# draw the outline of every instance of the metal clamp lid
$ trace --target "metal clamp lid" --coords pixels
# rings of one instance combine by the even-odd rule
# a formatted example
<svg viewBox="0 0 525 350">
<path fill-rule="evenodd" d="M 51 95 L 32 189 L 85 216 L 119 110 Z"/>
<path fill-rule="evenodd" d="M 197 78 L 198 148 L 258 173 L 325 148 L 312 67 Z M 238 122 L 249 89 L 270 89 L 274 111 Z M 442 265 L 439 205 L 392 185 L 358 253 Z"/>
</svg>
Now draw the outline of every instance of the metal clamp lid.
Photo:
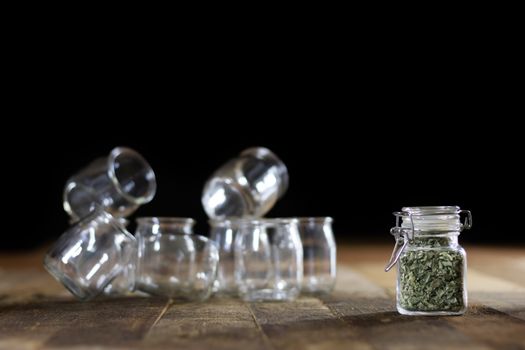
<svg viewBox="0 0 525 350">
<path fill-rule="evenodd" d="M 396 226 L 391 229 L 390 232 L 395 238 L 395 245 L 388 263 L 385 268 L 385 272 L 388 272 L 398 261 L 403 251 L 409 243 L 413 241 L 415 232 L 414 222 L 412 213 L 401 211 L 403 212 L 394 212 L 396 219 Z M 470 229 L 472 226 L 472 216 L 470 210 L 458 210 L 457 215 L 465 214 L 466 216 L 464 221 L 460 224 L 461 230 Z M 400 218 L 406 218 L 408 217 L 410 221 L 410 228 L 402 228 L 400 224 Z M 443 215 L 448 213 L 436 212 L 438 213 L 426 214 L 427 215 Z"/>
</svg>

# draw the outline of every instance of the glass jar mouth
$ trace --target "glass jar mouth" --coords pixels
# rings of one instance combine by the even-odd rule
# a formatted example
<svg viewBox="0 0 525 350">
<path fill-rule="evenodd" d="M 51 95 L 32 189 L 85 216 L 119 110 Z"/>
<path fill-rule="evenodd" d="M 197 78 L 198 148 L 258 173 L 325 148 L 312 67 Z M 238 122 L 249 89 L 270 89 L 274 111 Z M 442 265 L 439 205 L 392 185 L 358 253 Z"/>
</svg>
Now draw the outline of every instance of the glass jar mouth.
<svg viewBox="0 0 525 350">
<path fill-rule="evenodd" d="M 458 214 L 462 211 L 459 206 L 419 206 L 415 207 L 403 207 L 399 213 L 407 215 L 417 216 L 438 215 L 443 215 Z"/>
<path fill-rule="evenodd" d="M 194 219 L 186 217 L 140 217 L 136 219 L 137 224 L 144 224 L 169 225 L 184 226 L 189 225 L 194 226 L 196 222 Z"/>
<path fill-rule="evenodd" d="M 269 226 L 291 224 L 300 222 L 297 218 L 259 218 L 251 217 L 249 218 L 239 218 L 217 219 L 212 219 L 208 221 L 211 226 L 216 227 L 238 227 L 248 225 L 258 225 Z"/>
<path fill-rule="evenodd" d="M 299 224 L 310 223 L 322 224 L 325 223 L 333 223 L 333 218 L 331 217 L 297 217 L 294 219 L 297 219 Z"/>
<path fill-rule="evenodd" d="M 396 218 L 396 226 L 403 231 L 410 231 L 410 235 L 435 232 L 460 232 L 466 229 L 470 229 L 472 225 L 472 217 L 470 211 L 466 210 L 461 210 L 459 206 L 420 206 L 418 207 L 403 207 L 401 211 L 393 213 Z M 461 214 L 466 214 L 465 222 L 461 222 Z"/>
<path fill-rule="evenodd" d="M 278 173 L 281 180 L 278 191 L 278 197 L 281 198 L 287 190 L 289 185 L 289 180 L 288 169 L 284 163 L 277 155 L 267 148 L 263 147 L 251 147 L 241 152 L 240 156 L 251 156 L 260 159 L 265 160 L 269 160 L 276 164 Z"/>
<path fill-rule="evenodd" d="M 224 218 L 210 219 L 208 220 L 208 224 L 213 227 L 236 227 L 243 223 L 255 223 L 261 220 L 260 218 L 254 217 L 226 217 Z"/>
<path fill-rule="evenodd" d="M 145 159 L 137 152 L 132 149 L 125 147 L 115 147 L 110 153 L 108 160 L 108 168 L 107 172 L 109 177 L 115 186 L 118 192 L 125 198 L 131 202 L 140 205 L 150 202 L 153 198 L 156 192 L 156 178 L 153 169 Z M 139 193 L 135 193 L 123 183 L 122 178 L 126 170 L 124 165 L 120 164 L 123 161 L 129 165 L 140 168 L 141 178 L 147 186 L 145 190 Z"/>
<path fill-rule="evenodd" d="M 297 218 L 262 218 L 261 220 L 263 225 L 271 226 L 280 225 L 296 224 L 300 222 Z"/>
</svg>

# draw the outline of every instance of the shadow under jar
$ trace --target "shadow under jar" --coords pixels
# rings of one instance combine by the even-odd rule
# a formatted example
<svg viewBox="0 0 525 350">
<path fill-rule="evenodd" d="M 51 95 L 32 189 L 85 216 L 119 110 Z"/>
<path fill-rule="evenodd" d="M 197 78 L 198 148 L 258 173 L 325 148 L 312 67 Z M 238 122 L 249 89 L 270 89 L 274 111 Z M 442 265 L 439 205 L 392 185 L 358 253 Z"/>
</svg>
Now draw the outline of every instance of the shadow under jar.
<svg viewBox="0 0 525 350">
<path fill-rule="evenodd" d="M 137 243 L 134 237 L 123 227 L 119 221 L 101 209 L 97 208 L 90 215 L 80 221 L 65 232 L 45 256 L 44 267 L 74 295 L 81 300 L 88 300 L 100 294 L 109 283 L 125 269 L 133 258 L 137 248 Z"/>
<path fill-rule="evenodd" d="M 136 220 L 138 224 L 136 235 L 138 242 L 137 284 L 138 290 L 154 295 L 168 297 L 172 299 L 195 300 L 201 301 L 207 299 L 211 294 L 216 275 L 219 256 L 217 248 L 214 242 L 202 236 L 192 234 L 193 220 L 181 218 L 141 218 Z"/>
<path fill-rule="evenodd" d="M 294 300 L 300 293 L 303 274 L 303 250 L 297 227 L 297 219 L 261 219 L 259 220 L 240 220 L 240 228 L 235 241 L 235 277 L 238 288 L 239 294 L 245 301 L 277 301 Z"/>
<path fill-rule="evenodd" d="M 156 193 L 156 182 L 155 175 L 151 167 L 141 155 L 132 149 L 121 147 L 112 149 L 108 157 L 97 159 L 69 179 L 66 184 L 63 195 L 63 207 L 74 222 L 87 215 L 93 210 L 95 205 L 99 205 L 106 211 L 117 217 L 130 216 L 140 205 L 150 202 Z"/>
<path fill-rule="evenodd" d="M 333 219 L 329 217 L 305 217 L 301 218 L 297 218 L 299 232 L 303 248 L 303 268 L 304 274 L 302 288 L 302 292 L 311 293 L 328 293 L 332 291 L 335 285 L 336 279 L 336 245 L 333 233 L 332 226 Z"/>
<path fill-rule="evenodd" d="M 218 169 L 205 184 L 202 196 L 202 203 L 205 211 L 210 218 L 215 219 L 230 217 L 259 217 L 264 215 L 273 207 L 277 200 L 283 196 L 288 187 L 288 172 L 284 163 L 271 151 L 262 147 L 248 148 L 236 158 L 229 161 Z"/>
<path fill-rule="evenodd" d="M 431 207 L 408 207 L 402 208 L 401 212 L 395 212 L 397 224 L 391 231 L 397 241 L 389 263 L 385 270 L 388 271 L 397 261 L 397 309 L 399 313 L 407 315 L 459 315 L 464 314 L 467 308 L 467 296 L 466 273 L 467 268 L 466 251 L 458 244 L 458 236 L 463 229 L 469 229 L 472 224 L 472 218 L 469 211 L 463 210 L 456 206 L 435 206 Z M 461 214 L 467 214 L 465 222 L 461 222 Z"/>
</svg>

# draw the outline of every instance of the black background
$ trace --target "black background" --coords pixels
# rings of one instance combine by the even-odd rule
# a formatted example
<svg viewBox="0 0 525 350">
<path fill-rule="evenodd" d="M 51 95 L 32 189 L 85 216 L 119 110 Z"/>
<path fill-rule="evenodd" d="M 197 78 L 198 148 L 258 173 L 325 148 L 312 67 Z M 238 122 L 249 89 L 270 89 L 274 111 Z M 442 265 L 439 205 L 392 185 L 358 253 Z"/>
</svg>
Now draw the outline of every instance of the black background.
<svg viewBox="0 0 525 350">
<path fill-rule="evenodd" d="M 28 123 L 32 133 L 23 133 L 24 126 L 12 130 L 17 136 L 6 151 L 4 199 L 11 209 L 5 219 L 1 249 L 26 249 L 49 243 L 68 227 L 68 218 L 62 208 L 61 197 L 64 184 L 68 177 L 95 158 L 107 155 L 114 146 L 126 146 L 136 149 L 148 160 L 156 173 L 158 186 L 157 194 L 153 201 L 141 207 L 133 216 L 173 216 L 194 217 L 198 222 L 195 232 L 207 235 L 207 219 L 200 203 L 202 187 L 209 175 L 224 162 L 249 146 L 265 146 L 274 151 L 288 166 L 290 177 L 289 190 L 267 216 L 332 216 L 338 242 L 372 241 L 391 242 L 388 229 L 395 224 L 391 212 L 406 206 L 429 205 L 458 205 L 473 212 L 474 228 L 460 236 L 464 242 L 476 243 L 523 244 L 524 240 L 515 219 L 521 207 L 515 205 L 519 190 L 518 184 L 520 163 L 518 140 L 501 134 L 501 125 L 490 119 L 474 122 L 457 117 L 449 117 L 446 110 L 435 112 L 435 116 L 410 118 L 387 107 L 377 114 L 368 111 L 354 112 L 352 106 L 341 102 L 336 108 L 324 102 L 311 108 L 299 107 L 299 100 L 290 114 L 275 111 L 281 108 L 275 103 L 258 113 L 247 110 L 233 112 L 224 106 L 231 102 L 210 109 L 203 115 L 191 111 L 166 113 L 163 117 L 154 116 L 162 112 L 144 106 L 134 111 L 135 117 L 104 117 L 91 112 L 83 116 L 73 115 L 53 127 Z"/>
<path fill-rule="evenodd" d="M 133 216 L 183 216 L 197 219 L 196 233 L 207 234 L 207 219 L 199 201 L 204 182 L 217 167 L 249 146 L 268 146 L 289 166 L 290 189 L 267 216 L 333 216 L 337 241 L 379 241 L 392 243 L 389 230 L 395 223 L 391 213 L 405 206 L 438 205 L 458 205 L 473 212 L 474 228 L 461 236 L 462 241 L 473 243 L 524 244 L 525 236 L 520 226 L 523 208 L 523 132 L 519 89 L 514 89 L 512 55 L 497 39 L 486 36 L 445 42 L 418 42 L 417 48 L 395 40 L 364 37 L 346 42 L 326 41 L 321 37 L 277 43 L 210 39 L 208 47 L 196 40 L 179 47 L 155 46 L 135 50 L 115 44 L 70 40 L 48 40 L 34 32 L 31 41 L 14 41 L 17 49 L 10 52 L 6 74 L 2 128 L 2 197 L 4 212 L 0 250 L 27 249 L 50 243 L 68 227 L 68 218 L 62 208 L 62 191 L 67 178 L 97 157 L 106 156 L 114 146 L 131 146 L 147 159 L 157 175 L 158 191 L 152 202 L 140 208 Z"/>
</svg>

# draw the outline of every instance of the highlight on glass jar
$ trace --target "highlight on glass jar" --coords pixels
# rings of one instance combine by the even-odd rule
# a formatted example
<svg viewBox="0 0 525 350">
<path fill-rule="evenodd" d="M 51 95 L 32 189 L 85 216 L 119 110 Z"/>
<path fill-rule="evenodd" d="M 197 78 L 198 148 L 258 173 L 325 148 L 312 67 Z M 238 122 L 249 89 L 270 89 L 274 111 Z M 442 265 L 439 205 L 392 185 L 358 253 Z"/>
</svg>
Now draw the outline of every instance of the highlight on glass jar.
<svg viewBox="0 0 525 350">
<path fill-rule="evenodd" d="M 297 219 L 262 219 L 258 220 L 240 220 L 240 229 L 235 240 L 235 279 L 241 297 L 246 301 L 277 301 L 294 300 L 300 293 L 303 274 L 303 249 L 297 227 Z"/>
<path fill-rule="evenodd" d="M 335 285 L 336 279 L 336 245 L 333 233 L 332 226 L 333 219 L 329 217 L 304 217 L 302 218 L 297 218 L 299 232 L 303 248 L 303 268 L 304 274 L 302 288 L 302 293 L 328 293 L 332 291 Z"/>
<path fill-rule="evenodd" d="M 218 294 L 223 294 L 228 295 L 237 294 L 237 286 L 235 282 L 235 266 L 234 247 L 235 239 L 239 230 L 239 219 L 231 218 L 230 219 L 218 220 L 209 220 L 210 230 L 210 239 L 216 243 L 219 250 L 219 260 L 217 276 L 214 286 L 214 292 Z"/>
<path fill-rule="evenodd" d="M 202 203 L 205 211 L 210 218 L 215 219 L 230 217 L 259 217 L 264 215 L 273 207 L 277 200 L 283 196 L 288 187 L 288 172 L 284 163 L 269 149 L 260 147 L 246 149 L 237 157 L 227 162 L 217 170 L 205 184 L 202 196 Z"/>
<path fill-rule="evenodd" d="M 138 242 L 138 260 L 136 277 L 138 290 L 154 295 L 167 297 L 175 299 L 204 301 L 211 295 L 214 282 L 216 277 L 219 254 L 215 243 L 205 237 L 193 234 L 186 229 L 193 226 L 193 220 L 189 219 L 165 218 L 143 218 L 137 220 L 138 225 L 136 235 Z"/>
<path fill-rule="evenodd" d="M 99 205 L 116 217 L 130 216 L 139 206 L 151 201 L 156 191 L 156 182 L 155 175 L 151 167 L 141 155 L 132 149 L 124 147 L 116 147 L 110 153 L 108 157 L 98 158 L 69 179 L 66 183 L 63 195 L 63 206 L 74 222 L 84 217 L 94 210 L 94 205 Z"/>
<path fill-rule="evenodd" d="M 75 296 L 82 300 L 89 300 L 103 292 L 110 282 L 127 268 L 136 253 L 137 243 L 135 239 L 114 217 L 97 207 L 90 215 L 80 221 L 65 232 L 45 256 L 44 267 Z"/>
<path fill-rule="evenodd" d="M 464 314 L 467 308 L 466 261 L 466 251 L 458 244 L 458 236 L 462 230 L 472 228 L 472 217 L 470 211 L 461 209 L 456 206 L 430 206 L 428 207 L 405 207 L 399 212 L 394 212 L 396 219 L 396 226 L 390 230 L 396 241 L 393 253 L 385 271 L 390 270 L 397 262 L 397 309 L 399 313 L 406 315 L 459 315 Z M 461 223 L 461 215 L 466 215 L 465 220 Z"/>
<path fill-rule="evenodd" d="M 121 272 L 105 287 L 103 294 L 107 296 L 117 296 L 126 295 L 134 291 L 135 287 L 135 276 L 137 256 L 137 244 L 134 244 L 132 248 L 133 250 L 130 258 L 127 264 L 123 268 Z M 115 218 L 121 225 L 127 229 L 130 222 L 124 218 Z"/>
</svg>

